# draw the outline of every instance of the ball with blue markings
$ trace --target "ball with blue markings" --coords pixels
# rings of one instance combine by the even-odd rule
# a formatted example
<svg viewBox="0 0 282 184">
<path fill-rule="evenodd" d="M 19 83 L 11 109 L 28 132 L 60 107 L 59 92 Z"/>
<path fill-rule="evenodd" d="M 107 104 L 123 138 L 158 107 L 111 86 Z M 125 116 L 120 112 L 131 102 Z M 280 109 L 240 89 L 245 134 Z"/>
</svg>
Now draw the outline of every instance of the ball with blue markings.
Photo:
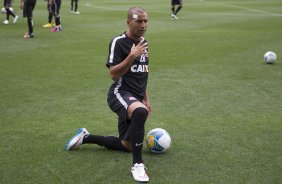
<svg viewBox="0 0 282 184">
<path fill-rule="evenodd" d="M 171 138 L 168 132 L 165 130 L 161 128 L 157 128 L 150 130 L 146 137 L 146 144 L 149 150 L 154 153 L 163 153 L 167 151 L 170 147 L 171 143 Z"/>
</svg>

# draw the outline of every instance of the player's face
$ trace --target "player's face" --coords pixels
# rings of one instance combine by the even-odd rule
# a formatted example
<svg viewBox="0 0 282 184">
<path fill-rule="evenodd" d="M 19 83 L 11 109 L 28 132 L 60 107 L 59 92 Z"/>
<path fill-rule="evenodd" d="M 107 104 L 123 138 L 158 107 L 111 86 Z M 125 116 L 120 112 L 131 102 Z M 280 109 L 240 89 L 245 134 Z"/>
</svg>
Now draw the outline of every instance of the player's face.
<svg viewBox="0 0 282 184">
<path fill-rule="evenodd" d="M 147 29 L 148 22 L 147 13 L 141 13 L 137 14 L 132 15 L 134 16 L 133 19 L 129 20 L 128 19 L 128 24 L 130 32 L 135 39 L 137 39 L 144 36 L 145 33 Z"/>
</svg>

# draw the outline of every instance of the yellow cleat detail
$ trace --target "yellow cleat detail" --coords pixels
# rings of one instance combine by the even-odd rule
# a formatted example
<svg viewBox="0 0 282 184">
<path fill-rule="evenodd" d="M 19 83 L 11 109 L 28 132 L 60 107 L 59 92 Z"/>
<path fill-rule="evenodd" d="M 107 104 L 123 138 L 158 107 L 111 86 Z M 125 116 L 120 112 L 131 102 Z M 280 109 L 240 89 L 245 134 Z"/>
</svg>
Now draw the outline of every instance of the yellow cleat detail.
<svg viewBox="0 0 282 184">
<path fill-rule="evenodd" d="M 52 24 L 50 23 L 48 23 L 42 26 L 45 28 L 51 28 L 52 26 Z"/>
</svg>

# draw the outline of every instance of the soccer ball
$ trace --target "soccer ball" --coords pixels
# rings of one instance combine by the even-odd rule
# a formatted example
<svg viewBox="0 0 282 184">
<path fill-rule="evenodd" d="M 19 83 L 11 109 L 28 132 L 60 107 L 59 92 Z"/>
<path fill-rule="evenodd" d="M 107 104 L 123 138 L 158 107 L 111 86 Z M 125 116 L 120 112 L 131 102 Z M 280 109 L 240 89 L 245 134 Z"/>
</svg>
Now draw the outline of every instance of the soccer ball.
<svg viewBox="0 0 282 184">
<path fill-rule="evenodd" d="M 171 143 L 171 138 L 167 131 L 161 128 L 156 128 L 149 131 L 149 132 L 146 137 L 146 144 L 149 150 L 154 153 L 163 153 L 167 151 L 170 147 Z"/>
<path fill-rule="evenodd" d="M 275 53 L 271 51 L 269 51 L 264 54 L 264 59 L 265 63 L 270 64 L 274 63 L 276 61 L 277 57 Z"/>
</svg>

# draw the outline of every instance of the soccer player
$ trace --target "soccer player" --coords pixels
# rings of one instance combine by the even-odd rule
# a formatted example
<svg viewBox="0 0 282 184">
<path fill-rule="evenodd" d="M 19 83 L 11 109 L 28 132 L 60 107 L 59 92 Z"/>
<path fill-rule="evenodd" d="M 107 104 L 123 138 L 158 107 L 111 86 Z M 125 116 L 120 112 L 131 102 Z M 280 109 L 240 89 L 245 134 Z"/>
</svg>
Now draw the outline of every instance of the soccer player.
<svg viewBox="0 0 282 184">
<path fill-rule="evenodd" d="M 60 13 L 59 15 L 61 4 L 61 0 L 49 0 L 49 3 L 51 6 L 52 13 L 55 18 L 55 23 L 57 25 L 50 30 L 52 32 L 57 32 L 62 30 L 61 22 Z"/>
<path fill-rule="evenodd" d="M 109 88 L 107 101 L 111 110 L 117 114 L 118 118 L 118 125 L 119 137 L 111 136 L 102 136 L 90 134 L 85 128 L 79 129 L 75 135 L 69 140 L 65 146 L 65 150 L 69 150 L 77 148 L 82 144 L 96 144 L 110 149 L 128 152 L 132 152 L 132 163 L 131 172 L 135 180 L 139 182 L 148 182 L 149 178 L 145 171 L 145 168 L 142 157 L 142 152 L 145 129 L 145 123 L 148 115 L 151 114 L 151 107 L 147 91 L 148 69 L 149 60 L 148 57 L 148 44 L 144 37 L 143 37 L 147 29 L 148 21 L 148 16 L 145 10 L 139 7 L 134 7 L 128 10 L 127 20 L 128 30 L 122 34 L 112 39 L 109 45 L 109 53 L 106 65 L 109 69 L 109 73 L 114 82 Z"/>
<path fill-rule="evenodd" d="M 78 8 L 78 4 L 79 0 L 71 0 L 71 13 L 79 14 L 81 13 L 77 11 Z"/>
<path fill-rule="evenodd" d="M 6 12 L 6 18 L 4 22 L 2 23 L 7 25 L 8 23 L 9 25 L 9 22 L 10 14 L 13 18 L 14 16 L 13 23 L 16 23 L 19 17 L 17 17 L 19 16 L 15 14 L 12 7 L 13 0 L 4 0 L 4 5 Z"/>
<path fill-rule="evenodd" d="M 172 20 L 176 20 L 179 18 L 176 16 L 179 11 L 180 11 L 183 6 L 183 0 L 171 0 L 171 8 L 172 12 L 171 17 Z"/>
<path fill-rule="evenodd" d="M 26 34 L 25 32 L 24 38 L 32 38 L 34 37 L 33 28 L 33 11 L 36 4 L 36 0 L 21 0 L 21 9 L 23 9 L 23 17 L 26 17 L 27 19 L 28 28 L 28 32 Z"/>
<path fill-rule="evenodd" d="M 47 4 L 48 16 L 48 23 L 42 26 L 45 28 L 51 28 L 52 26 L 52 21 L 53 15 L 51 5 L 48 0 L 47 0 Z"/>
</svg>

